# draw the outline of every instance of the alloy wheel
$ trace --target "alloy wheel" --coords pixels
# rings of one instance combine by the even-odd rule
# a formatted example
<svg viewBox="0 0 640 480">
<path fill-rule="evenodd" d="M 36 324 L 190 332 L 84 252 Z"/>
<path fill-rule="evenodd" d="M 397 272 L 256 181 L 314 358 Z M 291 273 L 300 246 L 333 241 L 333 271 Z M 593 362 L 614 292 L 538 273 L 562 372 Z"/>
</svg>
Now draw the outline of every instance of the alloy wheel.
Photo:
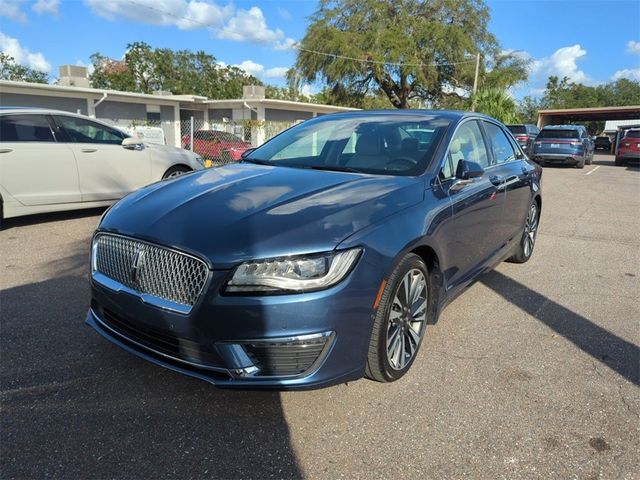
<svg viewBox="0 0 640 480">
<path fill-rule="evenodd" d="M 427 283 L 424 273 L 420 270 L 415 268 L 407 272 L 398 286 L 392 303 L 388 321 L 386 349 L 389 365 L 395 370 L 402 370 L 410 363 L 417 351 L 425 326 L 427 314 Z"/>
<path fill-rule="evenodd" d="M 530 257 L 534 249 L 537 230 L 538 224 L 538 215 L 537 210 L 538 210 L 536 202 L 532 202 L 531 206 L 530 206 L 526 222 L 525 227 L 523 238 L 524 246 L 523 244 L 523 249 L 525 257 Z"/>
</svg>

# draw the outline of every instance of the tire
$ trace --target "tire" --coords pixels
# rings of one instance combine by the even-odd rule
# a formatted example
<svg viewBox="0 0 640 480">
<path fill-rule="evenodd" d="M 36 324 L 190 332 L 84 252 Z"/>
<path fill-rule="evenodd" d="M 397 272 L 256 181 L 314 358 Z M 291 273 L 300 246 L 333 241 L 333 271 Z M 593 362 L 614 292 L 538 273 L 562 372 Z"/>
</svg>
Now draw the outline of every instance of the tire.
<svg viewBox="0 0 640 480">
<path fill-rule="evenodd" d="M 587 165 L 592 165 L 594 155 L 594 151 L 588 158 L 588 160 L 586 162 Z"/>
<path fill-rule="evenodd" d="M 526 263 L 531 257 L 533 253 L 539 224 L 540 213 L 537 201 L 533 199 L 529 207 L 521 239 L 513 255 L 507 259 L 507 262 L 514 263 Z"/>
<path fill-rule="evenodd" d="M 616 156 L 614 161 L 614 165 L 617 166 L 623 166 L 624 164 L 624 160 L 620 157 Z"/>
<path fill-rule="evenodd" d="M 365 377 L 380 382 L 391 382 L 399 379 L 407 373 L 416 357 L 428 323 L 433 323 L 435 312 L 431 307 L 433 295 L 432 283 L 426 265 L 418 255 L 408 254 L 399 263 L 389 278 L 384 289 L 375 318 L 369 347 Z M 407 308 L 406 296 L 407 286 L 415 288 L 412 305 Z"/>
<path fill-rule="evenodd" d="M 174 166 L 168 169 L 165 173 L 162 178 L 163 180 L 177 177 L 191 171 L 191 169 L 185 166 L 177 165 L 179 166 Z"/>
</svg>

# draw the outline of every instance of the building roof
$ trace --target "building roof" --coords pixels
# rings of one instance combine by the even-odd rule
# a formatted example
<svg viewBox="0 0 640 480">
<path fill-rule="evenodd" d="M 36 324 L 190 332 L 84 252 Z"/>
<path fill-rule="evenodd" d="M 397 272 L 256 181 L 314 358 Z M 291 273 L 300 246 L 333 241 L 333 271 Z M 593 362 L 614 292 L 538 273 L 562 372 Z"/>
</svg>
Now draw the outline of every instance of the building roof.
<svg viewBox="0 0 640 480">
<path fill-rule="evenodd" d="M 0 80 L 0 88 L 3 92 L 12 93 L 18 90 L 30 90 L 44 95 L 49 94 L 68 97 L 79 96 L 98 98 L 106 96 L 148 103 L 179 103 L 186 108 L 197 106 L 212 108 L 242 108 L 245 103 L 253 108 L 262 106 L 266 108 L 309 111 L 323 113 L 358 110 L 357 109 L 313 103 L 270 99 L 243 99 L 211 100 L 206 97 L 195 95 L 149 94 L 82 87 L 77 87 L 14 81 Z"/>
</svg>

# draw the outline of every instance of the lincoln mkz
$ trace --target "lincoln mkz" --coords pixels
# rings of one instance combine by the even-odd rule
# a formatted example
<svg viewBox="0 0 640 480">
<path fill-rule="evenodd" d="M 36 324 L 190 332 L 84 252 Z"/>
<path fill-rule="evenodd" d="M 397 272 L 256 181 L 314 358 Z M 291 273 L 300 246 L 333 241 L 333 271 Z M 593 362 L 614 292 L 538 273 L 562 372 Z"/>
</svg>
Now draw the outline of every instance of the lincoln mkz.
<svg viewBox="0 0 640 480">
<path fill-rule="evenodd" d="M 435 323 L 442 308 L 482 274 L 504 260 L 520 263 L 528 261 L 534 250 L 541 209 L 541 168 L 529 160 L 506 127 L 492 118 L 476 114 L 436 111 L 383 111 L 328 114 L 299 124 L 244 155 L 241 162 L 160 181 L 126 196 L 105 213 L 92 240 L 91 267 L 92 299 L 86 322 L 102 335 L 124 349 L 158 365 L 211 382 L 219 387 L 291 389 L 316 388 L 365 377 L 386 383 L 401 378 L 413 364 L 428 325 Z"/>
</svg>

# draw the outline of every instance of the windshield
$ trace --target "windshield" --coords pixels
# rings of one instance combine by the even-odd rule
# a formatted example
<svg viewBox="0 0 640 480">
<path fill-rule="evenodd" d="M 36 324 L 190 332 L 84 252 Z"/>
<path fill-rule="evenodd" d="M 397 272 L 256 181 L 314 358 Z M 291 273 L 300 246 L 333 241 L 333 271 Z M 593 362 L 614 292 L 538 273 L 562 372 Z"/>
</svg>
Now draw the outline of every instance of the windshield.
<svg viewBox="0 0 640 480">
<path fill-rule="evenodd" d="M 383 114 L 354 114 L 335 116 L 331 115 L 310 120 L 283 132 L 249 154 L 244 160 L 300 168 L 310 168 L 390 175 L 418 175 L 424 171 L 431 159 L 439 141 L 449 125 L 449 120 L 438 115 L 426 114 L 387 115 Z"/>
<path fill-rule="evenodd" d="M 580 138 L 579 130 L 569 129 L 542 129 L 537 138 L 538 139 L 550 138 L 559 139 L 575 139 Z"/>
<path fill-rule="evenodd" d="M 514 135 L 519 134 L 527 134 L 526 129 L 524 125 L 508 125 L 507 127 Z"/>
</svg>

